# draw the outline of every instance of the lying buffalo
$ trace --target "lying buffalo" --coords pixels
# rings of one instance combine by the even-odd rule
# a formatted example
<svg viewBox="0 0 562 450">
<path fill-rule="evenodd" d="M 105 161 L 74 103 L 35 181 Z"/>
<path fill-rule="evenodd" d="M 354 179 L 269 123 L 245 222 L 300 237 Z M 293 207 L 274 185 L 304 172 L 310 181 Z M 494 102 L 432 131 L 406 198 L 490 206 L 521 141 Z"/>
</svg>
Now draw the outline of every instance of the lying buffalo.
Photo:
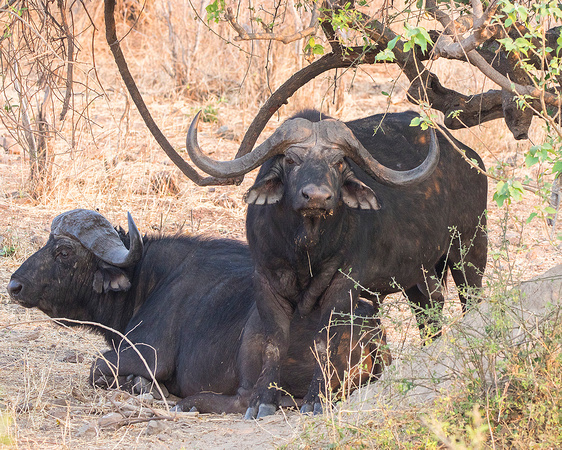
<svg viewBox="0 0 562 450">
<path fill-rule="evenodd" d="M 322 120 L 319 111 L 307 111 L 281 125 L 269 138 L 251 152 L 231 161 L 215 161 L 203 154 L 197 143 L 197 119 L 193 121 L 187 136 L 187 148 L 191 158 L 198 167 L 214 177 L 236 177 L 262 165 L 254 185 L 248 190 L 247 238 L 256 266 L 257 306 L 266 330 L 264 366 L 246 416 L 262 416 L 274 412 L 279 394 L 267 387 L 279 382 L 279 364 L 286 356 L 292 336 L 291 323 L 295 315 L 305 315 L 317 307 L 321 310 L 318 330 L 323 330 L 333 311 L 350 313 L 360 294 L 371 297 L 376 303 L 387 294 L 404 290 L 416 311 L 421 329 L 430 324 L 430 332 L 439 332 L 439 317 L 432 318 L 427 310 L 434 304 L 440 312 L 444 301 L 441 286 L 446 270 L 450 269 L 464 308 L 473 291 L 481 287 L 487 251 L 484 213 L 487 201 L 487 182 L 480 156 L 447 133 L 409 126 L 419 116 L 412 112 L 376 115 L 345 123 L 331 119 Z M 302 411 L 320 410 L 319 396 L 324 382 L 319 364 L 312 379 Z M 326 359 L 328 333 L 323 331 L 315 337 L 321 363 Z M 331 338 L 331 350 L 337 353 L 338 337 L 334 332 Z"/>
<path fill-rule="evenodd" d="M 12 276 L 8 286 L 9 295 L 22 306 L 38 308 L 51 317 L 95 322 L 104 326 L 89 325 L 103 335 L 112 349 L 95 361 L 91 370 L 91 380 L 95 385 L 129 388 L 140 379 L 145 388 L 151 374 L 136 352 L 142 354 L 155 378 L 171 393 L 183 398 L 176 409 L 188 410 L 195 406 L 200 412 L 244 412 L 248 407 L 250 395 L 261 372 L 264 343 L 263 327 L 256 306 L 252 279 L 254 269 L 247 246 L 234 240 L 188 237 L 142 238 L 130 215 L 128 219 L 129 233 L 117 232 L 103 216 L 90 210 L 73 210 L 60 215 L 53 220 L 49 239 L 46 245 L 28 259 Z M 290 324 L 292 340 L 281 364 L 280 381 L 285 391 L 298 399 L 305 395 L 315 367 L 315 358 L 311 350 L 321 311 L 317 309 L 305 318 L 296 317 Z M 373 309 L 369 303 L 361 302 L 355 313 L 368 319 L 354 318 L 354 327 L 339 325 L 356 364 L 362 358 L 366 369 L 357 376 L 363 379 L 380 374 L 382 361 L 377 349 L 382 341 L 381 332 L 372 318 Z M 337 374 L 334 383 L 343 377 L 349 352 L 340 352 L 334 362 Z M 136 346 L 131 346 L 107 326 L 123 334 Z"/>
</svg>

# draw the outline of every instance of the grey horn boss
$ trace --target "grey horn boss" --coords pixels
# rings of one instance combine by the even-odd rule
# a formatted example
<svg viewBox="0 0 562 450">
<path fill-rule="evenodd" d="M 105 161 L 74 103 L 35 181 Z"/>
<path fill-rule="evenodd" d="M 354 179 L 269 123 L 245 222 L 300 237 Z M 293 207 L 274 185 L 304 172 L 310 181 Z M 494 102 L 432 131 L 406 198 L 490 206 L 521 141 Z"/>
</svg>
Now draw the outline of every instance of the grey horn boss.
<svg viewBox="0 0 562 450">
<path fill-rule="evenodd" d="M 62 214 L 53 219 L 50 233 L 54 236 L 66 236 L 74 238 L 95 255 L 106 263 L 119 267 L 128 267 L 135 264 L 141 258 L 143 251 L 143 244 L 141 236 L 130 213 L 128 213 L 128 224 L 130 243 L 130 249 L 127 249 L 120 239 L 118 234 L 106 218 L 93 211 L 84 209 L 76 209 Z"/>
</svg>

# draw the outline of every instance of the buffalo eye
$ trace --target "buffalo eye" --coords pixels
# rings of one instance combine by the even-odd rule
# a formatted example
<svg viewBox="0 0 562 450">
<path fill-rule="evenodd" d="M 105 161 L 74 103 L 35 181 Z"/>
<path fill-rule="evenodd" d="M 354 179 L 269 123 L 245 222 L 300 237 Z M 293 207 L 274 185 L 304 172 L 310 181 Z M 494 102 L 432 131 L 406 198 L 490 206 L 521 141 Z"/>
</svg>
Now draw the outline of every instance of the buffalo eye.
<svg viewBox="0 0 562 450">
<path fill-rule="evenodd" d="M 344 167 L 344 163 L 343 159 L 339 159 L 332 165 L 340 172 L 342 172 Z"/>
<path fill-rule="evenodd" d="M 290 157 L 285 157 L 284 162 L 285 160 L 285 163 L 289 165 L 293 165 L 295 164 L 295 160 Z"/>
<path fill-rule="evenodd" d="M 70 256 L 71 252 L 72 251 L 68 248 L 66 247 L 62 247 L 58 249 L 57 248 L 56 258 L 58 259 L 65 260 Z"/>
</svg>

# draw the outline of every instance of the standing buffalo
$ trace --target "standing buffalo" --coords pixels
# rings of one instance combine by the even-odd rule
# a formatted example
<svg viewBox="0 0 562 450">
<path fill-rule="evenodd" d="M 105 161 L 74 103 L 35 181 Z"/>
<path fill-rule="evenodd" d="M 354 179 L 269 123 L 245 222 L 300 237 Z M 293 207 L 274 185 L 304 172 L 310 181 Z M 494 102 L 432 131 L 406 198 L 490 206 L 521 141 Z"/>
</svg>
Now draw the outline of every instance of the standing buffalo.
<svg viewBox="0 0 562 450">
<path fill-rule="evenodd" d="M 430 324 L 436 332 L 441 325 L 427 310 L 434 304 L 440 310 L 444 302 L 441 286 L 447 267 L 451 271 L 464 309 L 473 290 L 481 287 L 487 251 L 484 213 L 487 199 L 487 179 L 476 167 L 484 168 L 477 154 L 445 132 L 424 131 L 410 125 L 416 114 L 412 112 L 376 115 L 345 123 L 331 119 L 320 120 L 320 112 L 308 111 L 282 124 L 269 138 L 250 153 L 232 161 L 214 161 L 203 154 L 197 143 L 197 118 L 192 122 L 187 139 L 187 148 L 193 163 L 214 177 L 235 177 L 263 165 L 254 184 L 247 193 L 247 238 L 256 265 L 255 276 L 258 309 L 265 326 L 266 336 L 262 371 L 246 417 L 270 415 L 278 403 L 278 393 L 267 388 L 280 380 L 280 363 L 286 356 L 291 338 L 290 324 L 294 316 L 305 316 L 314 308 L 321 308 L 316 346 L 320 351 L 320 358 L 301 411 L 321 411 L 319 393 L 324 387 L 320 366 L 325 362 L 328 336 L 325 326 L 332 311 L 349 312 L 360 294 L 358 287 L 365 289 L 361 295 L 377 300 L 391 293 L 404 290 L 416 311 L 421 329 Z M 337 352 L 338 335 L 330 337 L 332 353 Z"/>
<path fill-rule="evenodd" d="M 90 325 L 94 330 L 102 333 L 111 349 L 93 363 L 90 380 L 97 385 L 130 388 L 138 381 L 144 384 L 153 377 L 171 393 L 183 398 L 176 409 L 185 410 L 195 407 L 202 412 L 244 412 L 248 407 L 250 396 L 261 370 L 264 344 L 263 326 L 256 308 L 253 281 L 254 268 L 247 246 L 237 241 L 188 237 L 142 238 L 130 215 L 128 219 L 129 233 L 117 232 L 103 216 L 90 210 L 73 210 L 60 215 L 53 220 L 49 239 L 46 245 L 28 259 L 12 276 L 8 286 L 10 297 L 25 307 L 36 307 L 52 317 L 99 323 L 105 327 Z M 280 381 L 288 393 L 300 399 L 305 395 L 316 364 L 311 350 L 320 314 L 319 308 L 306 318 L 296 317 L 290 324 L 292 339 L 281 362 Z M 362 302 L 356 311 L 355 326 L 337 326 L 344 332 L 354 363 L 365 357 L 366 370 L 358 376 L 363 378 L 380 373 L 381 367 L 376 353 L 381 336 L 372 317 L 373 310 L 370 304 Z M 349 352 L 333 362 L 340 380 L 346 367 Z M 127 336 L 133 347 L 107 326 Z M 147 368 L 137 352 L 147 361 Z"/>
</svg>

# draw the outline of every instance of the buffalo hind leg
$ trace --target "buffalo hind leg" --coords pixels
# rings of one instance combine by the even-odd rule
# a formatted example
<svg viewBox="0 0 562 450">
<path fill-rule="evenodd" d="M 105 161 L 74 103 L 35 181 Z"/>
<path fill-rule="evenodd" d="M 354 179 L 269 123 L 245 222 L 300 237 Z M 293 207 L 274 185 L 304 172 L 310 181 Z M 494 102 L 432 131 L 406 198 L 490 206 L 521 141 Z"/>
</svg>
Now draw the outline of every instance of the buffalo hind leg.
<svg viewBox="0 0 562 450">
<path fill-rule="evenodd" d="M 444 299 L 442 288 L 442 275 L 438 276 L 437 273 L 444 273 L 439 263 L 435 270 L 432 270 L 427 273 L 425 281 L 405 290 L 405 291 L 412 310 L 415 315 L 420 332 L 423 339 L 436 337 L 440 335 L 442 327 Z"/>
<path fill-rule="evenodd" d="M 107 351 L 93 362 L 90 372 L 90 381 L 92 385 L 105 388 L 117 388 L 134 393 L 141 393 L 150 392 L 159 396 L 162 389 L 164 396 L 168 394 L 167 390 L 161 383 L 159 390 L 152 382 L 153 378 L 159 381 L 166 380 L 169 376 L 168 370 L 163 369 L 171 365 L 160 359 L 156 368 L 154 349 L 150 346 L 136 344 L 136 350 L 128 345 L 118 352 L 114 350 Z M 140 359 L 138 351 L 144 360 Z"/>
<path fill-rule="evenodd" d="M 479 301 L 479 292 L 482 287 L 482 280 L 487 261 L 487 237 L 485 232 L 482 228 L 478 228 L 476 234 L 472 240 L 463 240 L 459 237 L 453 239 L 449 257 L 448 256 L 447 264 L 450 270 L 456 286 L 464 313 L 470 305 Z"/>
</svg>

